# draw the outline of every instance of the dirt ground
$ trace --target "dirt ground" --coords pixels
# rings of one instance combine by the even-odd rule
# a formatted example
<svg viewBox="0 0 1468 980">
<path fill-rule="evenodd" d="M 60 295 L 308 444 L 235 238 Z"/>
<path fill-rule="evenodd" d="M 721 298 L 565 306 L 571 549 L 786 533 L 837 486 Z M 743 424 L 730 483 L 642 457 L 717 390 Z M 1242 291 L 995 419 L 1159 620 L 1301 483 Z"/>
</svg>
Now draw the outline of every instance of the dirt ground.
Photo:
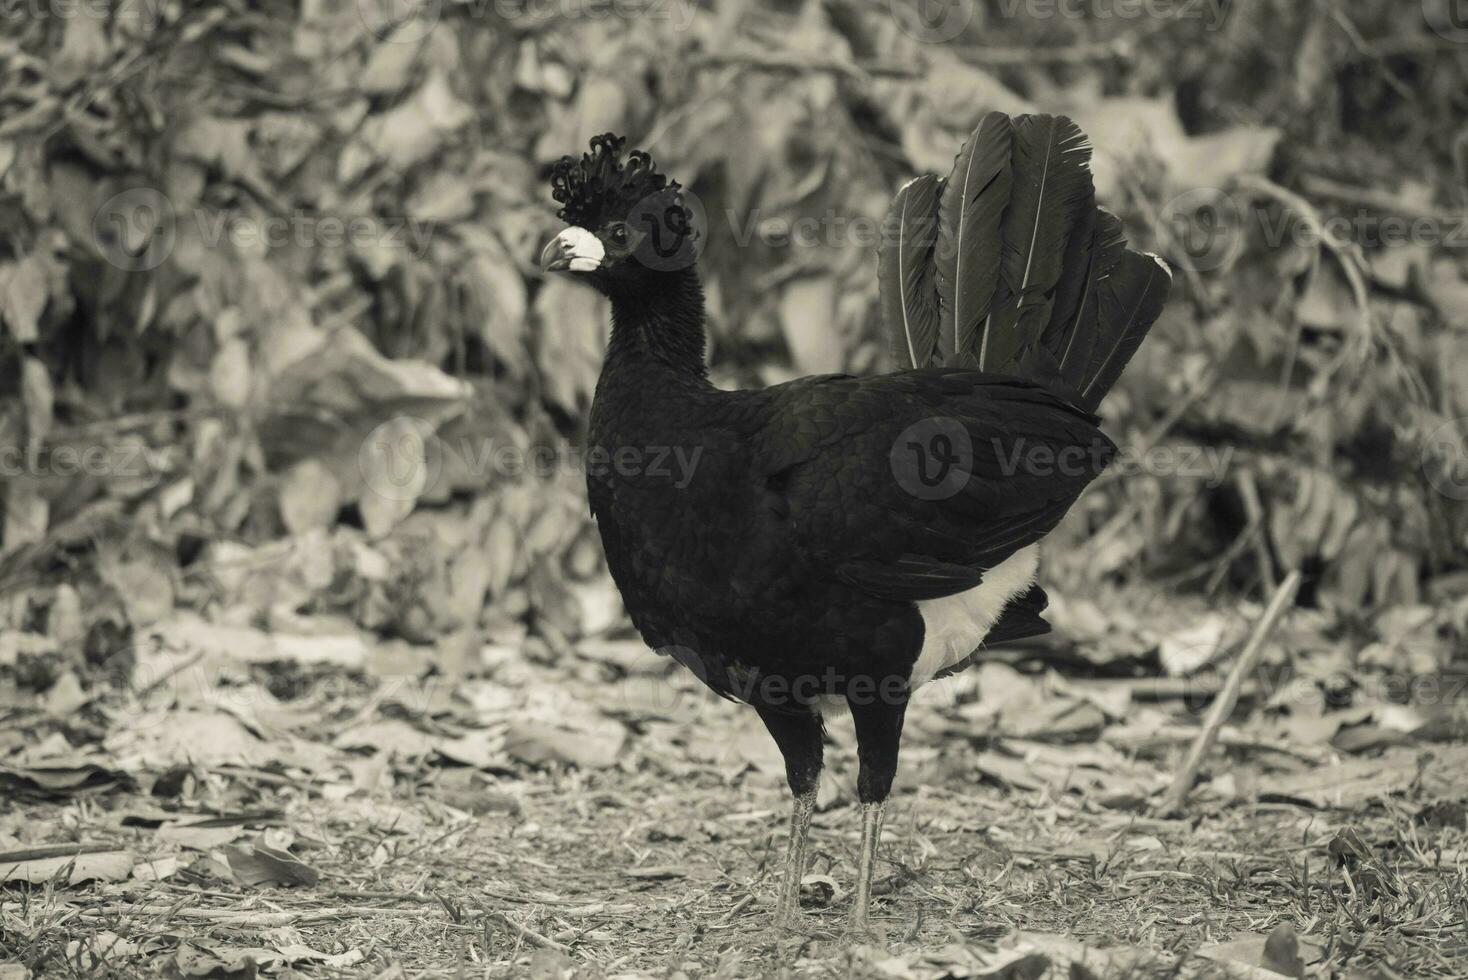
<svg viewBox="0 0 1468 980">
<path fill-rule="evenodd" d="M 750 711 L 712 699 L 632 643 L 607 643 L 576 663 L 502 663 L 485 678 L 411 682 L 327 666 L 242 665 L 231 655 L 200 685 L 186 678 L 216 661 L 179 638 L 208 635 L 175 630 L 138 665 L 154 669 L 152 688 L 88 700 L 65 719 L 41 707 L 11 711 L 4 730 L 28 741 L 0 769 L 8 804 L 0 822 L 0 863 L 9 862 L 0 922 L 0 977 L 46 976 L 763 977 L 1280 976 L 1468 977 L 1468 845 L 1462 804 L 1464 746 L 1449 743 L 1372 746 L 1352 756 L 1267 735 L 1263 721 L 1226 731 L 1184 813 L 1166 818 L 1146 815 L 1186 740 L 1165 725 L 1137 726 L 1164 709 L 1184 727 L 1197 716 L 1137 692 L 1123 717 L 1096 710 L 1127 683 L 1069 681 L 989 663 L 934 690 L 911 709 L 900 780 L 887 819 L 872 937 L 845 932 L 859 821 L 852 799 L 854 756 L 844 720 L 834 720 L 800 930 L 781 936 L 769 927 L 788 804 L 777 755 Z"/>
</svg>

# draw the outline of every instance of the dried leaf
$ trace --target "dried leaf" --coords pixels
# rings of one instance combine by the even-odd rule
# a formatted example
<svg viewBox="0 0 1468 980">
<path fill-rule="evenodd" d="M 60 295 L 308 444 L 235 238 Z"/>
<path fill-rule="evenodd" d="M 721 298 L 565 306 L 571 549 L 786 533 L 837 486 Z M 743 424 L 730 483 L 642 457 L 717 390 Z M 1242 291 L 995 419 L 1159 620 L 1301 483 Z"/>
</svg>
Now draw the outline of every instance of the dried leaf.
<svg viewBox="0 0 1468 980">
<path fill-rule="evenodd" d="M 208 853 L 237 839 L 248 831 L 239 823 L 223 824 L 213 821 L 208 822 L 170 823 L 161 825 L 156 832 L 157 838 L 189 849 Z"/>
<path fill-rule="evenodd" d="M 588 769 L 603 769 L 614 765 L 626 738 L 626 729 L 616 722 L 604 722 L 594 726 L 572 727 L 548 721 L 529 719 L 513 720 L 505 736 L 505 749 L 513 757 L 530 765 L 568 764 Z"/>
<path fill-rule="evenodd" d="M 1305 974 L 1305 962 L 1301 955 L 1300 946 L 1292 922 L 1285 921 L 1273 930 L 1265 941 L 1261 963 L 1263 967 L 1292 978 L 1303 978 Z"/>
<path fill-rule="evenodd" d="M 229 845 L 223 849 L 232 872 L 237 880 L 249 887 L 267 883 L 312 886 L 320 880 L 320 872 L 306 864 L 287 851 L 275 849 L 260 842 L 247 847 Z"/>
<path fill-rule="evenodd" d="M 128 877 L 135 863 L 135 857 L 130 851 L 116 850 L 9 862 L 0 853 L 0 881 L 21 881 L 38 884 L 51 880 L 64 869 L 70 869 L 65 882 L 74 885 L 89 881 L 120 881 Z"/>
<path fill-rule="evenodd" d="M 290 533 L 299 535 L 313 529 L 331 527 L 341 506 L 341 488 L 329 469 L 315 459 L 307 459 L 293 466 L 285 475 L 279 489 L 279 505 L 282 521 Z"/>
<path fill-rule="evenodd" d="M 49 298 L 49 279 L 45 262 L 38 254 L 30 254 L 16 263 L 0 264 L 0 321 L 7 325 L 16 342 L 23 344 L 35 343 L 38 338 L 38 322 Z"/>
<path fill-rule="evenodd" d="M 474 110 L 454 94 L 444 67 L 436 65 L 430 71 L 424 83 L 413 96 L 386 112 L 369 120 L 363 127 L 362 139 L 373 152 L 392 168 L 405 170 L 433 155 L 449 133 L 474 119 Z M 344 173 L 343 177 L 350 181 L 356 174 Z"/>
</svg>

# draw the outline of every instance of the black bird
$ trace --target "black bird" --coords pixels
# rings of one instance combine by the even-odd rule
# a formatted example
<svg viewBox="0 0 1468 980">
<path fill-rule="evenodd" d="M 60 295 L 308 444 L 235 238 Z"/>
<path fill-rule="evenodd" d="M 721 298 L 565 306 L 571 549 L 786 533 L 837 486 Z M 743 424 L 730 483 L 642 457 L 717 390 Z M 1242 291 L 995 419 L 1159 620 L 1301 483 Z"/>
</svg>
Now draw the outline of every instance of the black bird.
<svg viewBox="0 0 1468 980">
<path fill-rule="evenodd" d="M 590 415 L 587 488 L 610 568 L 634 625 L 651 647 L 678 660 L 718 694 L 753 705 L 783 754 L 794 805 L 775 923 L 788 927 L 796 906 L 822 758 L 823 715 L 850 709 L 858 744 L 862 838 L 851 925 L 866 930 L 874 861 L 910 693 L 920 684 L 965 668 L 981 645 L 1046 633 L 1036 547 L 1116 452 L 1093 414 L 1165 304 L 1171 278 L 1165 262 L 1127 249 L 1119 219 L 1095 206 L 1088 139 L 1067 117 L 991 113 L 963 146 L 947 179 L 923 175 L 900 189 L 886 224 L 878 264 L 882 308 L 900 370 L 876 377 L 815 376 L 760 390 L 717 390 L 705 372 L 705 302 L 695 261 L 699 241 L 682 190 L 616 135 L 598 136 L 580 159 L 565 157 L 554 167 L 552 193 L 568 225 L 540 256 L 543 269 L 575 275 L 610 298 L 613 329 Z"/>
</svg>

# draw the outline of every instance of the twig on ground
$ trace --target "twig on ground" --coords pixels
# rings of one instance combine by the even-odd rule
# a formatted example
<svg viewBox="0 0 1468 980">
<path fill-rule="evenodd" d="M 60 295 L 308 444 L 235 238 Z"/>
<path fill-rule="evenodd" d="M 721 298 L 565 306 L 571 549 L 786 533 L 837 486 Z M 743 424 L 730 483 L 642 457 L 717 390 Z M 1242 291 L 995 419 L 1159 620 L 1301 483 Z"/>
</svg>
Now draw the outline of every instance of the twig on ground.
<svg viewBox="0 0 1468 980">
<path fill-rule="evenodd" d="M 568 947 L 515 922 L 506 915 L 498 912 L 488 912 L 486 917 L 509 928 L 526 941 L 534 945 L 564 953 L 569 953 Z"/>
<path fill-rule="evenodd" d="M 1217 741 L 1220 730 L 1236 705 L 1245 677 L 1253 671 L 1261 656 L 1266 642 L 1286 609 L 1292 604 L 1301 580 L 1300 572 L 1296 570 L 1290 573 L 1279 587 L 1260 619 L 1251 638 L 1235 665 L 1222 691 L 1210 708 L 1207 718 L 1184 763 L 1154 813 L 1160 815 L 1177 811 L 1194 783 L 1203 760 Z"/>
<path fill-rule="evenodd" d="M 200 650 L 142 688 L 135 691 L 135 695 L 138 701 L 144 701 L 154 692 L 162 687 L 180 674 L 198 664 L 204 658 L 204 651 Z"/>
<path fill-rule="evenodd" d="M 381 891 L 343 890 L 339 889 L 326 892 L 326 897 L 378 901 L 389 901 L 410 902 L 424 904 L 434 904 L 437 900 L 435 896 L 430 894 L 395 891 Z"/>
<path fill-rule="evenodd" d="M 103 853 L 122 850 L 122 846 L 115 844 L 90 844 L 68 843 L 69 844 L 47 845 L 0 852 L 0 867 L 31 861 L 98 853 Z"/>
<path fill-rule="evenodd" d="M 721 926 L 727 925 L 746 908 L 753 904 L 756 900 L 754 895 L 751 893 L 744 896 L 721 917 L 718 924 Z"/>
</svg>

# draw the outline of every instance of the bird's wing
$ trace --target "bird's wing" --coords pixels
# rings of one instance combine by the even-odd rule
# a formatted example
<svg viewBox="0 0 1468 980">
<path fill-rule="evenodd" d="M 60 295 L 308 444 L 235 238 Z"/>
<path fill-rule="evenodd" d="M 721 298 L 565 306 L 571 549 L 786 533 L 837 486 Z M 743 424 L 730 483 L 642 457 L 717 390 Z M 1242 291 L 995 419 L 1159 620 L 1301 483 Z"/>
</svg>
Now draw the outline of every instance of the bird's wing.
<svg viewBox="0 0 1468 980">
<path fill-rule="evenodd" d="M 801 562 L 811 573 L 829 575 L 873 596 L 904 600 L 930 599 L 962 592 L 978 584 L 984 572 L 1052 530 L 1078 495 L 1114 456 L 1115 447 L 1096 427 L 1094 417 L 1044 388 L 1021 380 L 963 369 L 931 369 L 870 378 L 827 377 L 807 379 L 764 390 L 756 428 L 749 435 L 752 460 L 761 469 L 771 504 L 785 523 Z"/>
</svg>

